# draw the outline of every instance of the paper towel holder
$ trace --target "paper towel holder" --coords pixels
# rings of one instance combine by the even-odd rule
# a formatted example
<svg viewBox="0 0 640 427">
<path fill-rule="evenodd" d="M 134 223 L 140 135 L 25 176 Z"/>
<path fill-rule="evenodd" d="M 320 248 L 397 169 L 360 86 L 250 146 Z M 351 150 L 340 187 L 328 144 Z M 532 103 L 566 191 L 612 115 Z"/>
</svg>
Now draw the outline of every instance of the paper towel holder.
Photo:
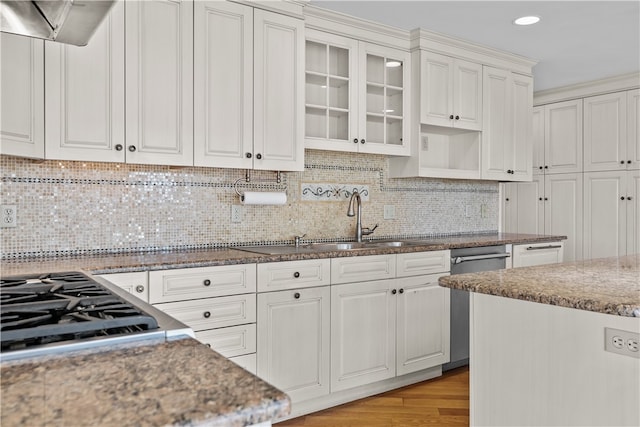
<svg viewBox="0 0 640 427">
<path fill-rule="evenodd" d="M 252 181 L 255 182 L 274 182 L 279 184 L 282 182 L 281 173 L 280 171 L 275 171 L 276 175 L 275 179 L 259 179 Z M 237 195 L 242 198 L 242 193 L 238 190 L 238 186 L 239 182 L 243 180 L 243 178 L 238 178 L 234 183 L 234 188 Z M 252 182 L 251 179 L 250 171 L 248 168 L 245 172 L 245 176 L 244 181 L 248 183 Z"/>
</svg>

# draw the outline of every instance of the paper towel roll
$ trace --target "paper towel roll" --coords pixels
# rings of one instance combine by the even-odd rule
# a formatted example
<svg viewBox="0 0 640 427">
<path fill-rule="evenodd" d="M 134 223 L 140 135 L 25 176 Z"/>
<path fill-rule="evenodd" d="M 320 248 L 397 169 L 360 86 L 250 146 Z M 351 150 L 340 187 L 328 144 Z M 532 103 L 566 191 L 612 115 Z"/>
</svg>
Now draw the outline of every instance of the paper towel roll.
<svg viewBox="0 0 640 427">
<path fill-rule="evenodd" d="M 247 205 L 284 205 L 287 201 L 287 197 L 286 193 L 282 192 L 244 192 L 241 198 L 242 204 Z"/>
</svg>

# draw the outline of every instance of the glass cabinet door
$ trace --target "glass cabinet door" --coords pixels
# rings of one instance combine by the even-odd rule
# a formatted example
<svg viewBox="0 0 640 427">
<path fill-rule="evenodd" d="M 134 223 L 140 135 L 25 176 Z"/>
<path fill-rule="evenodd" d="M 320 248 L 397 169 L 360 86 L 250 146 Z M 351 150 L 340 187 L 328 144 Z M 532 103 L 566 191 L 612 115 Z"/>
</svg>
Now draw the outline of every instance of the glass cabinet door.
<svg viewBox="0 0 640 427">
<path fill-rule="evenodd" d="M 354 150 L 351 138 L 357 138 L 357 123 L 354 110 L 357 104 L 357 88 L 353 81 L 354 71 L 357 65 L 355 51 L 358 41 L 309 30 L 307 34 L 306 47 L 305 88 L 305 135 L 306 147 L 311 148 L 338 150 Z"/>
<path fill-rule="evenodd" d="M 364 91 L 365 95 L 361 101 L 361 107 L 364 112 L 364 126 L 365 132 L 361 132 L 361 137 L 366 139 L 366 151 L 373 152 L 383 152 L 391 154 L 399 154 L 408 147 L 404 143 L 404 116 L 408 103 L 406 97 L 408 73 L 408 53 L 396 50 L 363 43 L 364 47 L 361 50 L 361 66 L 364 70 Z M 379 146 L 386 147 L 384 151 L 380 151 Z"/>
</svg>

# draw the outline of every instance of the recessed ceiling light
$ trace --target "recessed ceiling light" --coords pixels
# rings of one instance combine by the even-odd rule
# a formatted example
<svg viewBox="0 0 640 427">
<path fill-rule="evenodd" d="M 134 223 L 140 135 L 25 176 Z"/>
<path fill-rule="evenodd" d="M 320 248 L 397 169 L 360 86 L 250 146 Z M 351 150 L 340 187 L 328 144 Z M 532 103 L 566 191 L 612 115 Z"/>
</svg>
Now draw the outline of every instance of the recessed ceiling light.
<svg viewBox="0 0 640 427">
<path fill-rule="evenodd" d="M 540 21 L 540 17 L 536 16 L 525 16 L 518 18 L 513 21 L 514 24 L 523 26 L 530 25 L 534 24 Z"/>
<path fill-rule="evenodd" d="M 400 61 L 392 60 L 388 60 L 386 63 L 386 67 L 388 67 L 392 68 L 401 66 L 401 62 Z"/>
</svg>

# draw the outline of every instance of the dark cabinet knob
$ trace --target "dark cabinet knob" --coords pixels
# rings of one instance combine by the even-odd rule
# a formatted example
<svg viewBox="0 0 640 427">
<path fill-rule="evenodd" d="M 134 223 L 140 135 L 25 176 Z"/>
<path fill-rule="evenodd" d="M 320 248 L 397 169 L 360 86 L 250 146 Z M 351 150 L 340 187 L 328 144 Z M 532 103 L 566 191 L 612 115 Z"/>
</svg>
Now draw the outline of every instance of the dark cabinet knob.
<svg viewBox="0 0 640 427">
<path fill-rule="evenodd" d="M 361 144 L 365 144 L 366 140 L 365 142 L 365 139 L 361 139 L 360 142 Z"/>
<path fill-rule="evenodd" d="M 449 116 L 449 119 L 451 120 L 455 119 L 454 118 L 453 114 Z"/>
<path fill-rule="evenodd" d="M 542 201 L 544 199 L 541 197 L 540 196 L 539 201 Z"/>
<path fill-rule="evenodd" d="M 548 201 L 548 198 L 546 197 L 543 198 L 545 199 L 543 200 Z"/>
<path fill-rule="evenodd" d="M 145 289 L 143 285 L 138 285 L 138 287 L 137 285 L 135 289 L 136 291 L 136 292 L 140 293 L 144 292 L 144 288 Z"/>
<path fill-rule="evenodd" d="M 252 157 L 252 153 L 247 152 L 246 155 L 245 153 L 246 158 L 250 159 Z"/>
<path fill-rule="evenodd" d="M 358 139 L 359 138 L 354 138 L 353 141 L 356 145 L 359 141 L 358 140 Z"/>
<path fill-rule="evenodd" d="M 629 160 L 628 159 L 627 164 L 632 164 L 632 162 L 633 161 Z"/>
<path fill-rule="evenodd" d="M 390 292 L 394 295 L 398 292 L 396 291 L 398 290 L 394 289 Z"/>
<path fill-rule="evenodd" d="M 624 165 L 625 163 L 624 159 L 623 161 L 622 159 L 620 162 L 621 165 Z"/>
<path fill-rule="evenodd" d="M 205 318 L 209 318 L 211 315 L 212 314 L 208 311 L 207 311 L 203 313 L 203 315 Z"/>
<path fill-rule="evenodd" d="M 542 170 L 543 170 L 543 166 L 539 166 L 539 169 Z"/>
<path fill-rule="evenodd" d="M 504 200 L 508 201 L 511 199 L 507 198 Z"/>
<path fill-rule="evenodd" d="M 632 199 L 633 198 L 629 196 L 628 198 L 627 196 L 627 200 L 631 201 Z"/>
<path fill-rule="evenodd" d="M 121 144 L 116 144 L 115 146 L 115 150 L 118 151 L 122 151 L 123 149 L 123 145 Z"/>
<path fill-rule="evenodd" d="M 507 169 L 507 173 L 510 174 L 514 174 L 514 171 L 509 169 L 508 171 Z"/>
<path fill-rule="evenodd" d="M 548 166 L 546 165 L 545 164 L 544 169 L 548 169 Z"/>
<path fill-rule="evenodd" d="M 294 272 L 293 276 L 295 277 L 293 278 L 298 278 L 300 277 L 300 273 L 298 272 Z"/>
<path fill-rule="evenodd" d="M 455 120 L 459 120 L 460 118 L 457 114 L 455 117 Z"/>
<path fill-rule="evenodd" d="M 212 347 L 210 343 L 206 343 L 208 344 L 204 344 L 209 348 L 211 348 Z"/>
<path fill-rule="evenodd" d="M 624 201 L 625 199 L 625 197 L 623 196 L 619 198 L 621 199 L 620 200 Z"/>
<path fill-rule="evenodd" d="M 297 292 L 294 294 L 294 298 L 297 299 L 299 299 L 301 296 L 301 294 Z"/>
<path fill-rule="evenodd" d="M 211 285 L 211 281 L 209 279 L 205 279 L 207 280 L 204 280 L 203 284 L 205 285 L 203 286 L 209 286 Z"/>
<path fill-rule="evenodd" d="M 130 152 L 134 152 L 136 151 L 136 147 L 134 145 L 130 145 L 128 148 L 128 149 Z"/>
<path fill-rule="evenodd" d="M 400 294 L 403 294 L 404 293 L 404 289 L 402 287 L 399 291 Z"/>
<path fill-rule="evenodd" d="M 261 158 L 262 160 L 262 156 L 259 152 L 257 155 L 256 153 L 256 159 L 260 160 Z"/>
</svg>

